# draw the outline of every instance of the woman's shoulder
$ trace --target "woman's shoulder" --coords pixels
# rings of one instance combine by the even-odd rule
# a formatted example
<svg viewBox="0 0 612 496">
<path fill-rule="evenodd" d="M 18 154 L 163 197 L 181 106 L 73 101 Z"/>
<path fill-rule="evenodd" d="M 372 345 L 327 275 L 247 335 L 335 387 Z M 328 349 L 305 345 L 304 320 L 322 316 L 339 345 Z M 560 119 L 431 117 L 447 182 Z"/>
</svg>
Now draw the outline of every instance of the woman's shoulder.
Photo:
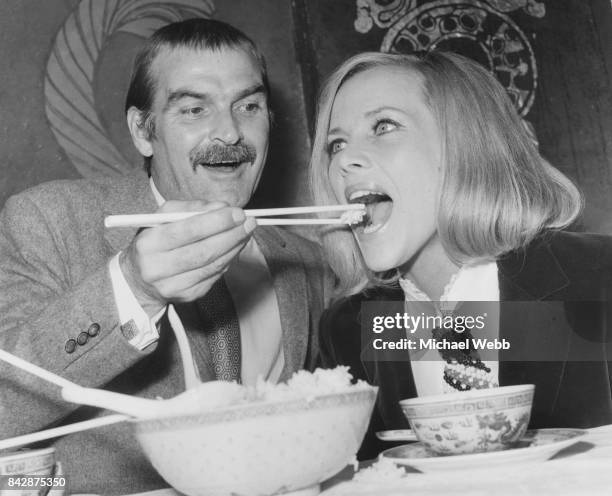
<svg viewBox="0 0 612 496">
<path fill-rule="evenodd" d="M 560 231 L 546 233 L 544 240 L 563 268 L 587 271 L 601 271 L 609 273 L 612 272 L 612 236 L 604 234 Z"/>
<path fill-rule="evenodd" d="M 550 231 L 545 233 L 528 246 L 522 263 L 525 269 L 526 279 L 536 274 L 539 279 L 562 283 L 564 298 L 573 299 L 581 299 L 598 298 L 605 294 L 611 294 L 612 288 L 612 237 L 604 234 L 560 231 Z M 542 281 L 535 285 L 545 285 Z"/>
</svg>

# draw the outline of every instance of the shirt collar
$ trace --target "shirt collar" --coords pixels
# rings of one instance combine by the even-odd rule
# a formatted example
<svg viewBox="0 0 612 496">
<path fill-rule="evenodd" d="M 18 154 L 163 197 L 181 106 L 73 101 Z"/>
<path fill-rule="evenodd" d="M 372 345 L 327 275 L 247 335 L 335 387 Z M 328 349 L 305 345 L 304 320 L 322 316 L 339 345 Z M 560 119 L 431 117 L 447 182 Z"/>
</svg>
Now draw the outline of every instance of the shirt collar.
<svg viewBox="0 0 612 496">
<path fill-rule="evenodd" d="M 466 264 L 454 275 L 446 286 L 442 295 L 439 301 L 449 301 L 453 302 L 462 301 L 499 301 L 499 295 L 498 271 L 496 262 L 487 262 L 478 264 Z M 399 283 L 404 293 L 406 301 L 430 301 L 430 298 L 413 283 L 410 279 L 404 278 L 400 278 Z"/>
</svg>

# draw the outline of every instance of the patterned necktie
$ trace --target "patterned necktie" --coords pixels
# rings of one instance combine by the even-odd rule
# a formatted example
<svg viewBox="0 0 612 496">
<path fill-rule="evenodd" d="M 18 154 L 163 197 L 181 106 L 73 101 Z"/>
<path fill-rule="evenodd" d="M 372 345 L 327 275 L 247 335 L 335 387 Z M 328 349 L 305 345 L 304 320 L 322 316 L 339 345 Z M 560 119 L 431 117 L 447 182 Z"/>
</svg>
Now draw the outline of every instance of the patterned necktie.
<svg viewBox="0 0 612 496">
<path fill-rule="evenodd" d="M 203 324 L 203 329 L 207 337 L 215 378 L 219 380 L 240 382 L 241 376 L 241 348 L 239 324 L 232 297 L 222 276 L 214 284 L 208 293 L 197 302 Z"/>
</svg>

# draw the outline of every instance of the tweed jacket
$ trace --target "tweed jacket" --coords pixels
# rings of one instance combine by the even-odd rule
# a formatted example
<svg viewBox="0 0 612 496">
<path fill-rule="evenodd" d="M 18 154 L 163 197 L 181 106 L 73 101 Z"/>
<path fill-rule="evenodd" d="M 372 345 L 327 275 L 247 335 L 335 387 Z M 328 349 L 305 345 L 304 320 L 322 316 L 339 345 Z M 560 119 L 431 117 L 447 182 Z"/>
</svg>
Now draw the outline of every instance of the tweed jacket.
<svg viewBox="0 0 612 496">
<path fill-rule="evenodd" d="M 534 428 L 551 427 L 570 427 L 585 428 L 612 423 L 612 238 L 600 235 L 574 234 L 562 232 L 548 232 L 525 249 L 505 255 L 497 263 L 501 302 L 530 302 L 519 310 L 511 304 L 501 306 L 499 334 L 511 343 L 512 351 L 501 350 L 499 356 L 499 386 L 518 384 L 536 384 L 530 427 Z M 379 386 L 379 393 L 369 429 L 359 454 L 359 459 L 370 459 L 393 444 L 380 442 L 375 435 L 377 430 L 409 428 L 398 404 L 400 400 L 417 396 L 409 360 L 397 361 L 369 361 L 363 353 L 360 326 L 361 304 L 366 301 L 387 300 L 403 300 L 403 293 L 399 287 L 373 290 L 338 301 L 323 316 L 321 326 L 321 360 L 324 366 L 348 365 L 355 376 Z M 535 353 L 541 360 L 530 360 L 524 357 L 534 356 L 534 351 L 549 350 L 551 359 Z"/>
<path fill-rule="evenodd" d="M 170 397 L 184 390 L 180 358 L 174 338 L 164 318 L 158 344 L 140 352 L 129 344 L 120 329 L 108 268 L 109 259 L 128 245 L 137 230 L 129 228 L 103 229 L 105 215 L 151 212 L 157 208 L 146 174 L 139 172 L 120 177 L 47 183 L 9 198 L 0 216 L 0 347 L 83 386 L 104 388 L 145 397 Z M 280 380 L 285 380 L 296 370 L 313 367 L 317 349 L 317 333 L 313 332 L 322 312 L 327 285 L 320 252 L 315 244 L 287 231 L 274 228 L 257 228 L 254 236 L 268 264 L 279 306 L 285 363 Z M 110 494 L 125 494 L 166 486 L 141 454 L 126 425 L 116 425 L 65 437 L 55 442 L 58 457 L 70 479 L 71 491 Z M 0 363 L 0 438 L 31 432 L 56 424 L 73 422 L 101 414 L 97 409 L 74 407 L 61 399 L 57 388 Z M 203 380 L 212 378 L 206 363 L 202 332 L 188 327 L 187 332 L 192 343 Z M 75 348 L 71 353 L 71 339 L 79 341 Z"/>
</svg>

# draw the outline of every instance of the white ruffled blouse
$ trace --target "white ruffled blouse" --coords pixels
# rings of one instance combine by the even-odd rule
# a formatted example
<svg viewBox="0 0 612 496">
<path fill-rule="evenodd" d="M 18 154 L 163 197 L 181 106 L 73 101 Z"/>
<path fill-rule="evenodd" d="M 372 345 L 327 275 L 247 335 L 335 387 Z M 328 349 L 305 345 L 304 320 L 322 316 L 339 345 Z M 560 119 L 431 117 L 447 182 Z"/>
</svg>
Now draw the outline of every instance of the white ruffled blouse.
<svg viewBox="0 0 612 496">
<path fill-rule="evenodd" d="M 444 289 L 440 304 L 445 307 L 444 302 L 477 301 L 499 301 L 499 293 L 498 270 L 495 261 L 472 265 L 464 265 L 451 279 Z M 418 396 L 425 396 L 458 391 L 447 384 L 444 379 L 444 372 L 445 366 L 451 368 L 462 368 L 461 372 L 465 374 L 465 366 L 458 364 L 447 364 L 440 358 L 437 350 L 429 350 L 425 356 L 419 355 L 420 359 L 411 360 L 411 366 Z M 406 278 L 400 278 L 399 283 L 403 291 L 406 302 L 423 301 L 431 301 L 429 297 L 423 292 L 410 280 Z M 472 367 L 471 373 L 493 385 L 498 385 L 498 374 L 499 370 L 497 357 L 482 362 L 492 370 L 488 373 L 484 371 L 477 371 Z M 472 330 L 472 335 L 477 338 L 497 339 L 499 335 L 499 320 L 492 322 L 487 319 L 487 327 L 482 330 L 487 334 L 477 335 L 482 331 Z M 411 352 L 412 356 L 417 352 Z"/>
</svg>

